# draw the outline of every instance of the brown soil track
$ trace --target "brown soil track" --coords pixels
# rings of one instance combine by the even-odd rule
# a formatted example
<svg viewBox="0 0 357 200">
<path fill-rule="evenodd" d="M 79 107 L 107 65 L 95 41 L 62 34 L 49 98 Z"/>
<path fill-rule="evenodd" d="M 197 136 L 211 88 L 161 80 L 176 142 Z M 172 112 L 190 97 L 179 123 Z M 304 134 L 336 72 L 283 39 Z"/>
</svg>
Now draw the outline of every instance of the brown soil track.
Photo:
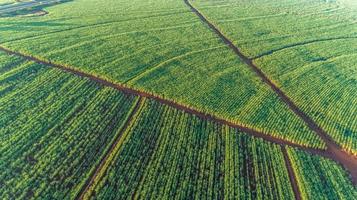
<svg viewBox="0 0 357 200">
<path fill-rule="evenodd" d="M 98 175 L 102 170 L 108 160 L 109 157 L 112 153 L 122 137 L 123 133 L 124 133 L 131 123 L 133 118 L 139 109 L 142 99 L 139 95 L 139 98 L 130 114 L 129 114 L 128 118 L 124 124 L 119 131 L 115 139 L 110 146 L 103 156 L 98 164 L 95 168 L 95 169 L 86 181 L 85 183 L 78 194 L 76 198 L 81 200 L 85 197 L 84 196 L 88 190 L 93 184 Z"/>
<path fill-rule="evenodd" d="M 332 138 L 306 114 L 284 93 L 281 89 L 260 70 L 260 68 L 255 65 L 252 60 L 243 54 L 239 48 L 234 45 L 232 41 L 225 36 L 216 26 L 212 23 L 198 10 L 188 1 L 190 0 L 184 0 L 185 4 L 199 17 L 201 21 L 207 25 L 213 32 L 217 34 L 222 41 L 234 51 L 236 55 L 256 73 L 262 80 L 264 82 L 271 87 L 271 88 L 290 109 L 292 111 L 304 121 L 308 127 L 318 135 L 325 143 L 327 147 L 327 154 L 334 160 L 342 164 L 350 173 L 350 175 L 354 184 L 357 184 L 357 157 L 350 154 L 342 150 Z"/>
<path fill-rule="evenodd" d="M 228 121 L 199 111 L 166 99 L 141 91 L 130 88 L 120 84 L 114 83 L 93 75 L 62 65 L 56 64 L 17 52 L 11 50 L 4 47 L 0 46 L 0 50 L 12 55 L 19 56 L 31 61 L 48 66 L 57 68 L 91 80 L 106 86 L 131 94 L 138 95 L 139 99 L 124 125 L 119 132 L 118 136 L 110 146 L 108 150 L 101 159 L 79 193 L 76 199 L 83 199 L 85 193 L 91 186 L 101 170 L 102 170 L 109 156 L 114 150 L 120 140 L 123 133 L 131 123 L 132 118 L 138 110 L 142 97 L 153 99 L 163 104 L 168 105 L 183 111 L 197 116 L 204 119 L 213 121 L 236 128 L 255 137 L 263 139 L 279 145 L 281 146 L 289 176 L 296 199 L 300 200 L 301 196 L 294 172 L 289 158 L 286 151 L 285 145 L 298 148 L 308 152 L 332 159 L 343 165 L 350 173 L 353 183 L 357 184 L 357 158 L 341 150 L 341 149 L 324 130 L 315 123 L 312 119 L 296 106 L 294 102 L 258 68 L 253 62 L 253 60 L 244 55 L 222 32 L 199 12 L 188 0 L 184 0 L 184 1 L 198 17 L 214 31 L 223 41 L 227 45 L 236 53 L 238 57 L 250 67 L 265 83 L 269 85 L 272 89 L 290 109 L 306 123 L 310 129 L 317 133 L 326 144 L 328 150 L 324 151 L 306 147 L 262 133 L 244 126 L 238 125 Z M 271 55 L 271 52 L 266 53 Z"/>
<path fill-rule="evenodd" d="M 295 199 L 297 200 L 301 200 L 301 193 L 299 189 L 297 181 L 292 165 L 286 149 L 285 146 L 282 146 L 281 148 L 284 158 L 286 166 L 288 171 L 289 177 L 292 187 L 293 190 L 295 195 Z"/>
<path fill-rule="evenodd" d="M 223 124 L 233 128 L 236 128 L 243 132 L 253 136 L 257 138 L 261 138 L 272 143 L 282 146 L 287 146 L 294 147 L 309 153 L 331 159 L 343 165 L 350 173 L 353 183 L 355 179 L 357 172 L 357 168 L 351 168 L 355 165 L 355 160 L 350 161 L 349 158 L 351 156 L 346 153 L 341 151 L 340 149 L 332 148 L 332 150 L 336 150 L 333 154 L 330 147 L 328 150 L 321 150 L 304 146 L 279 138 L 258 131 L 226 120 L 194 109 L 170 100 L 145 92 L 141 91 L 122 85 L 118 83 L 114 83 L 107 80 L 94 75 L 83 72 L 72 67 L 65 66 L 60 64 L 56 64 L 49 61 L 42 60 L 38 58 L 18 52 L 14 51 L 0 45 L 0 51 L 6 52 L 7 54 L 21 57 L 29 61 L 31 61 L 50 67 L 59 69 L 63 71 L 71 73 L 80 77 L 87 78 L 95 82 L 104 86 L 110 87 L 125 93 L 131 94 L 150 99 L 155 100 L 165 105 L 170 106 L 187 113 L 192 114 L 202 119 L 207 120 L 213 121 L 217 123 Z M 346 165 L 344 164 L 349 162 L 353 164 Z M 334 154 L 338 154 L 341 156 L 334 156 Z"/>
<path fill-rule="evenodd" d="M 324 157 L 330 158 L 329 154 L 325 151 L 300 145 L 280 138 L 275 137 L 241 125 L 239 125 L 221 118 L 202 112 L 170 100 L 142 91 L 137 90 L 120 84 L 111 82 L 107 80 L 91 74 L 72 68 L 63 65 L 57 64 L 47 61 L 41 60 L 32 56 L 26 55 L 25 54 L 13 51 L 5 47 L 0 46 L 0 50 L 9 54 L 21 57 L 33 62 L 65 71 L 81 77 L 87 78 L 95 82 L 105 86 L 110 87 L 125 93 L 139 96 L 154 100 L 166 105 L 173 107 L 177 109 L 196 116 L 202 119 L 212 121 L 229 126 L 233 128 L 236 128 L 243 132 L 251 135 L 257 138 L 261 138 L 267 141 L 280 145 L 285 145 L 293 147 L 309 152 L 313 154 L 320 155 Z"/>
</svg>

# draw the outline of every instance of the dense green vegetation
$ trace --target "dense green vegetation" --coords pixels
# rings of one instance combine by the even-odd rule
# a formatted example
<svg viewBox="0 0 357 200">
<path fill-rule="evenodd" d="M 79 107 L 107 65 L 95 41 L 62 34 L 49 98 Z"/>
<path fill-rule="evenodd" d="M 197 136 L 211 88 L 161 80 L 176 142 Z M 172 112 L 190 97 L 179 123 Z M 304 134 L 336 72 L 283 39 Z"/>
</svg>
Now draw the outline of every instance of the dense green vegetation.
<svg viewBox="0 0 357 200">
<path fill-rule="evenodd" d="M 40 7 L 47 11 L 45 16 L 29 15 L 33 10 L 0 16 L 0 46 L 29 56 L 9 56 L 0 50 L 0 199 L 75 199 L 83 192 L 85 199 L 294 199 L 293 186 L 297 186 L 303 199 L 354 199 L 357 195 L 357 188 L 353 185 L 347 172 L 337 162 L 292 148 L 288 142 L 321 150 L 326 147 L 319 137 L 306 126 L 251 69 L 247 66 L 180 0 L 75 0 L 54 6 Z M 219 0 L 192 0 L 193 4 L 247 55 L 252 58 L 253 62 L 307 114 L 346 150 L 357 155 L 357 79 L 357 25 L 356 4 L 349 0 Z M 134 96 L 54 68 L 30 61 L 29 57 L 60 64 L 140 91 L 144 91 L 248 128 L 273 136 L 280 145 L 270 143 L 209 119 L 204 119 L 145 97 Z M 295 176 L 287 168 L 291 166 L 285 160 L 281 145 L 285 145 Z M 12 0 L 0 0 L 0 6 L 7 4 Z M 332 149 L 323 152 L 333 157 Z M 307 148 L 308 152 L 320 152 Z M 335 160 L 344 161 L 337 155 Z M 290 182 L 295 177 L 298 183 Z"/>
<path fill-rule="evenodd" d="M 92 187 L 86 197 L 96 199 L 123 199 L 130 197 L 137 199 L 256 199 L 290 199 L 294 198 L 280 147 L 258 139 L 254 139 L 239 131 L 201 119 L 156 102 L 147 100 L 141 108 L 138 114 L 123 138 L 117 150 L 112 157 L 113 161 L 108 166 L 107 170 L 98 178 L 96 187 Z"/>
<path fill-rule="evenodd" d="M 141 0 L 131 1 L 76 0 L 46 9 L 51 13 L 44 17 L 21 18 L 17 17 L 0 19 L 2 26 L 0 32 L 4 37 L 0 38 L 1 43 L 9 48 L 47 60 L 72 67 L 145 91 L 179 102 L 183 104 L 245 126 L 259 130 L 265 133 L 303 145 L 320 148 L 325 147 L 317 136 L 306 127 L 304 123 L 289 110 L 270 89 L 251 71 L 239 61 L 231 50 L 222 43 L 190 10 L 182 1 L 171 0 L 167 1 L 158 0 L 145 1 Z"/>
<path fill-rule="evenodd" d="M 288 153 L 293 166 L 301 193 L 302 199 L 354 199 L 357 195 L 357 190 L 356 186 L 353 186 L 349 178 L 347 173 L 341 167 L 341 166 L 330 160 L 317 156 L 312 156 L 302 151 L 295 150 L 291 148 L 288 148 Z"/>
<path fill-rule="evenodd" d="M 302 0 L 289 0 L 285 1 L 275 0 L 234 1 L 230 0 L 219 1 L 199 0 L 192 2 L 237 45 L 244 53 L 252 58 L 258 57 L 254 62 L 305 112 L 325 130 L 346 150 L 357 155 L 357 101 L 356 97 L 357 75 L 356 65 L 357 57 L 357 21 L 356 7 L 350 6 L 349 0 L 340 1 Z"/>
<path fill-rule="evenodd" d="M 8 67 L 2 64 L 0 79 L 0 139 L 0 195 L 2 199 L 67 199 L 72 198 L 76 195 L 105 150 L 116 135 L 134 104 L 136 97 L 128 96 L 109 88 L 104 88 L 88 80 L 76 77 L 70 74 L 36 64 L 26 62 Z"/>
<path fill-rule="evenodd" d="M 292 44 L 315 40 L 340 37 L 356 36 L 356 25 L 355 21 L 357 17 L 355 10 L 347 6 L 341 5 L 339 1 L 311 0 L 254 0 L 250 1 L 236 0 L 210 1 L 212 0 L 195 0 L 191 2 L 212 21 L 216 25 L 249 57 L 255 57 Z"/>
<path fill-rule="evenodd" d="M 344 40 L 328 41 L 306 45 L 302 47 L 296 47 L 278 52 L 268 56 L 264 57 L 257 62 L 267 71 L 279 80 L 287 92 L 303 110 L 304 110 L 328 132 L 332 137 L 336 141 L 345 149 L 357 155 L 357 99 L 355 94 L 357 94 L 357 70 L 356 66 L 357 60 L 357 39 L 353 40 Z M 287 68 L 286 63 L 291 63 Z M 275 67 L 268 67 L 268 64 Z"/>
</svg>

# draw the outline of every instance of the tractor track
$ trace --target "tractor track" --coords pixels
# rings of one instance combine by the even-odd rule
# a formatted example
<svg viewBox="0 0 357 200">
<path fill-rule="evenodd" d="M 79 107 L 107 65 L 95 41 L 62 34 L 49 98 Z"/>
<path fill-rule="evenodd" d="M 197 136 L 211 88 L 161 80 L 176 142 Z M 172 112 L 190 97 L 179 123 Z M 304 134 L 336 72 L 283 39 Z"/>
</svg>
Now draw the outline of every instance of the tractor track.
<svg viewBox="0 0 357 200">
<path fill-rule="evenodd" d="M 290 181 L 295 197 L 296 200 L 301 200 L 301 193 L 299 189 L 295 173 L 293 168 L 289 157 L 285 146 L 281 146 L 281 148 L 283 155 L 285 163 L 288 173 Z"/>
<path fill-rule="evenodd" d="M 265 56 L 271 55 L 277 52 L 286 50 L 287 49 L 293 48 L 297 47 L 311 44 L 315 43 L 332 41 L 343 40 L 357 39 L 357 37 L 354 37 L 351 36 L 347 37 L 335 37 L 319 39 L 316 39 L 308 41 L 300 42 L 291 44 L 278 48 L 270 50 L 252 58 L 251 59 L 251 60 L 255 60 L 261 58 Z"/>
<path fill-rule="evenodd" d="M 270 86 L 271 88 L 289 108 L 292 111 L 304 121 L 309 128 L 313 131 L 325 142 L 328 150 L 320 150 L 303 146 L 283 139 L 271 136 L 247 127 L 230 122 L 224 119 L 213 116 L 164 98 L 128 87 L 120 84 L 111 82 L 100 77 L 86 73 L 68 66 L 57 64 L 18 52 L 13 51 L 5 47 L 0 46 L 0 50 L 9 54 L 19 56 L 28 60 L 44 65 L 62 70 L 76 75 L 82 77 L 87 78 L 102 85 L 116 89 L 125 93 L 133 94 L 139 96 L 139 98 L 128 118 L 119 132 L 115 140 L 111 143 L 109 148 L 84 184 L 76 198 L 77 199 L 83 199 L 84 195 L 93 184 L 96 178 L 108 160 L 109 155 L 114 151 L 124 132 L 129 127 L 133 117 L 138 110 L 143 97 L 155 100 L 161 103 L 194 115 L 206 120 L 209 120 L 235 128 L 253 136 L 280 145 L 283 153 L 286 166 L 294 193 L 295 199 L 300 200 L 301 195 L 291 163 L 287 154 L 285 146 L 289 146 L 298 148 L 304 151 L 331 159 L 343 165 L 350 174 L 353 184 L 357 184 L 357 157 L 349 154 L 342 150 L 340 146 L 312 119 L 299 108 L 278 86 L 263 73 L 261 69 L 254 64 L 253 60 L 261 57 L 265 55 L 269 55 L 283 49 L 277 49 L 273 52 L 269 52 L 254 58 L 249 58 L 243 54 L 239 48 L 235 46 L 231 40 L 227 38 L 224 34 L 187 0 L 183 0 L 185 3 L 200 19 L 204 23 L 229 47 L 233 50 L 238 57 L 246 64 L 261 78 L 263 82 Z M 305 45 L 305 43 L 300 44 L 295 44 L 287 47 L 293 47 L 299 45 Z M 348 39 L 346 38 L 333 38 L 336 39 Z"/>
<path fill-rule="evenodd" d="M 133 110 L 130 112 L 128 117 L 124 124 L 120 129 L 116 137 L 112 143 L 111 143 L 109 148 L 104 154 L 100 161 L 95 168 L 95 169 L 90 175 L 83 186 L 75 199 L 83 200 L 86 193 L 91 187 L 100 173 L 104 168 L 108 161 L 110 162 L 109 157 L 113 152 L 121 139 L 122 138 L 123 134 L 128 128 L 132 122 L 135 115 L 138 111 L 140 107 L 142 101 L 142 97 L 139 96 L 139 98 L 135 104 Z"/>
<path fill-rule="evenodd" d="M 279 145 L 283 150 L 287 146 L 294 147 L 311 154 L 321 156 L 335 161 L 345 167 L 350 173 L 353 183 L 355 184 L 353 173 L 353 170 L 357 170 L 346 167 L 345 162 L 348 158 L 342 161 L 332 153 L 330 149 L 324 150 L 317 149 L 304 146 L 279 138 L 271 136 L 248 127 L 243 126 L 209 114 L 200 111 L 178 103 L 171 100 L 165 99 L 159 96 L 127 87 L 127 86 L 116 83 L 114 83 L 97 76 L 83 72 L 72 67 L 65 66 L 60 64 L 57 64 L 18 52 L 13 51 L 0 45 L 0 50 L 10 55 L 18 56 L 27 60 L 32 61 L 45 66 L 58 69 L 95 82 L 101 85 L 115 89 L 124 93 L 135 95 L 140 97 L 140 99 L 145 98 L 154 100 L 182 111 L 196 116 L 204 120 L 209 120 L 218 123 L 226 125 L 230 127 L 239 129 L 239 130 L 256 138 L 260 138 L 264 140 Z M 123 132 L 130 123 L 132 117 L 136 111 L 139 103 L 137 104 L 124 126 L 120 131 L 120 133 L 98 164 L 81 189 L 76 198 L 76 199 L 81 200 L 93 184 L 100 171 L 102 170 L 109 156 L 119 141 Z M 294 192 L 299 191 L 295 180 L 295 176 L 292 169 L 289 170 L 289 162 L 287 162 L 285 157 L 285 162 L 289 173 L 289 177 L 291 181 L 295 197 L 297 198 L 301 195 Z M 339 154 L 343 153 L 347 155 L 346 153 L 336 150 Z"/>
<path fill-rule="evenodd" d="M 244 55 L 240 49 L 229 39 L 212 23 L 197 9 L 191 4 L 189 0 L 183 0 L 186 5 L 190 8 L 192 12 L 196 14 L 202 22 L 208 26 L 226 45 L 231 48 L 234 52 L 239 58 L 241 60 L 256 73 L 257 76 L 260 77 L 263 82 L 270 86 L 270 87 L 288 107 L 292 111 L 300 118 L 304 121 L 306 125 L 320 137 L 325 143 L 327 147 L 327 153 L 330 158 L 343 165 L 346 170 L 350 173 L 350 176 L 354 185 L 357 185 L 357 156 L 352 155 L 342 150 L 340 146 L 313 120 L 298 107 L 277 85 L 262 72 L 262 70 L 253 63 L 253 60 Z"/>
<path fill-rule="evenodd" d="M 240 125 L 226 120 L 200 111 L 165 98 L 149 93 L 142 91 L 137 90 L 118 83 L 114 83 L 107 80 L 103 78 L 66 66 L 60 64 L 56 64 L 49 61 L 42 60 L 38 58 L 21 53 L 13 51 L 5 47 L 0 46 L 0 50 L 10 55 L 18 56 L 27 60 L 35 62 L 39 64 L 58 69 L 75 75 L 84 78 L 86 78 L 99 84 L 108 87 L 112 88 L 125 93 L 147 98 L 154 100 L 187 113 L 192 114 L 202 119 L 216 122 L 217 123 L 229 126 L 229 127 L 236 128 L 243 132 L 253 136 L 270 142 L 279 145 L 284 145 L 294 147 L 310 153 L 315 155 L 319 155 L 328 158 L 332 158 L 327 151 L 319 149 L 308 147 L 280 138 L 272 136 L 245 126 Z"/>
<path fill-rule="evenodd" d="M 321 156 L 335 161 L 345 166 L 343 162 L 336 158 L 330 151 L 313 148 L 304 146 L 287 140 L 272 136 L 245 126 L 240 125 L 212 115 L 208 114 L 173 101 L 168 99 L 163 98 L 159 96 L 142 91 L 137 90 L 118 83 L 114 83 L 107 80 L 103 78 L 90 74 L 83 72 L 72 67 L 65 66 L 60 64 L 56 64 L 49 61 L 42 60 L 38 58 L 18 52 L 13 51 L 5 47 L 0 46 L 0 50 L 10 55 L 18 56 L 27 60 L 32 61 L 45 66 L 58 69 L 75 75 L 84 78 L 86 78 L 99 84 L 108 87 L 115 89 L 124 93 L 130 94 L 145 98 L 154 100 L 159 102 L 162 104 L 167 105 L 187 113 L 192 114 L 204 120 L 208 120 L 234 128 L 239 129 L 239 130 L 256 138 L 260 138 L 266 141 L 282 146 L 287 146 L 294 147 L 301 150 L 309 153 L 315 155 Z M 346 169 L 350 172 L 348 168 Z"/>
</svg>

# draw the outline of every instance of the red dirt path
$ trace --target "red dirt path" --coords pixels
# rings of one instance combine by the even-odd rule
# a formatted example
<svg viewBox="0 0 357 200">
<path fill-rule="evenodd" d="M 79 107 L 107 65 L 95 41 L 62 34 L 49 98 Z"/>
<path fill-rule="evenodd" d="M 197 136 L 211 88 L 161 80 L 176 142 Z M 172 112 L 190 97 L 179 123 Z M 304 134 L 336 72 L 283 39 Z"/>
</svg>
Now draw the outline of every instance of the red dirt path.
<svg viewBox="0 0 357 200">
<path fill-rule="evenodd" d="M 282 146 L 281 148 L 282 150 L 285 162 L 288 172 L 290 181 L 295 195 L 295 199 L 298 200 L 302 200 L 301 195 L 296 178 L 292 165 L 290 160 L 286 149 L 285 146 Z"/>
<path fill-rule="evenodd" d="M 357 182 L 357 158 L 339 149 L 337 145 L 334 145 L 330 143 L 326 143 L 328 150 L 321 150 L 313 148 L 303 146 L 298 144 L 260 132 L 251 128 L 236 124 L 232 122 L 226 120 L 200 111 L 180 104 L 171 100 L 165 99 L 161 97 L 125 86 L 118 83 L 114 83 L 94 75 L 83 72 L 79 70 L 62 65 L 53 63 L 49 61 L 42 60 L 38 58 L 18 52 L 13 51 L 5 47 L 0 46 L 0 50 L 9 54 L 21 57 L 27 60 L 31 61 L 50 67 L 59 69 L 63 71 L 71 73 L 80 77 L 87 78 L 102 85 L 113 88 L 122 92 L 139 96 L 155 100 L 161 103 L 175 108 L 183 111 L 187 113 L 195 115 L 205 120 L 215 121 L 215 122 L 229 126 L 240 130 L 245 133 L 249 134 L 257 138 L 261 138 L 267 141 L 280 145 L 285 146 L 283 145 L 294 147 L 312 154 L 317 155 L 331 159 L 343 165 L 347 169 L 351 176 L 353 183 L 356 184 Z"/>
<path fill-rule="evenodd" d="M 281 89 L 260 70 L 253 62 L 253 60 L 244 55 L 239 48 L 235 46 L 231 40 L 229 39 L 213 24 L 198 10 L 188 1 L 190 0 L 184 0 L 185 4 L 199 17 L 201 21 L 207 25 L 215 33 L 216 33 L 223 42 L 234 51 L 235 54 L 261 78 L 263 82 L 270 86 L 271 88 L 290 109 L 292 111 L 305 122 L 305 124 L 321 138 L 325 143 L 327 147 L 327 153 L 331 159 L 332 159 L 343 165 L 349 172 L 352 179 L 353 184 L 357 185 L 357 157 L 346 152 L 342 150 L 332 138 L 313 120 L 298 107 Z"/>
<path fill-rule="evenodd" d="M 129 114 L 128 118 L 125 122 L 123 126 L 118 132 L 117 136 L 116 137 L 112 143 L 109 148 L 104 154 L 97 166 L 95 166 L 95 170 L 94 170 L 86 181 L 82 188 L 75 199 L 79 199 L 81 200 L 83 199 L 85 194 L 90 188 L 93 184 L 98 175 L 101 171 L 105 165 L 109 157 L 119 142 L 123 134 L 126 130 L 129 125 L 130 125 L 134 115 L 136 114 L 139 109 L 142 99 L 140 96 L 139 98 L 135 105 L 134 106 L 133 110 Z"/>
<path fill-rule="evenodd" d="M 165 99 L 159 96 L 142 91 L 127 87 L 118 83 L 114 83 L 100 77 L 72 68 L 62 65 L 39 59 L 32 56 L 26 55 L 22 53 L 13 51 L 5 47 L 0 46 L 0 50 L 9 54 L 21 57 L 33 62 L 54 68 L 60 69 L 60 70 L 71 73 L 80 77 L 87 78 L 95 82 L 105 86 L 110 87 L 125 93 L 139 96 L 155 100 L 161 103 L 175 108 L 183 111 L 187 113 L 195 115 L 203 119 L 212 121 L 232 127 L 240 130 L 255 137 L 264 139 L 264 140 L 280 145 L 285 145 L 298 148 L 305 151 L 325 157 L 330 157 L 325 151 L 300 145 L 283 139 L 272 136 L 245 126 L 239 125 L 221 118 L 211 115 L 178 103 L 168 99 Z"/>
</svg>

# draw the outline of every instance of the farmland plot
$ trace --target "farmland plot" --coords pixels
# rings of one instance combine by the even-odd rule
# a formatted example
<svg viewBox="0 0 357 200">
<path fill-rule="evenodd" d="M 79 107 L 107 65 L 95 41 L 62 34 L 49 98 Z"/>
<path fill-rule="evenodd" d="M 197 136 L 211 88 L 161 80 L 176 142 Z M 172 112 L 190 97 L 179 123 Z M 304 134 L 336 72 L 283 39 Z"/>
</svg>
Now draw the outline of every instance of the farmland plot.
<svg viewBox="0 0 357 200">
<path fill-rule="evenodd" d="M 167 106 L 163 106 L 156 102 L 147 100 L 143 105 L 136 117 L 122 139 L 116 153 L 112 157 L 112 162 L 107 165 L 107 169 L 100 172 L 101 177 L 97 177 L 96 184 L 86 193 L 85 198 L 94 199 L 123 199 L 131 197 L 135 199 L 141 199 L 145 198 L 152 199 L 234 199 L 238 198 L 245 199 L 266 199 L 283 198 L 290 199 L 294 197 L 289 180 L 283 156 L 279 146 L 264 141 L 260 139 L 255 139 L 237 130 L 195 117 Z"/>
<path fill-rule="evenodd" d="M 9 48 L 42 59 L 85 71 L 94 75 L 172 100 L 204 112 L 209 113 L 246 127 L 252 128 L 273 136 L 311 147 L 324 148 L 324 145 L 318 137 L 307 128 L 303 122 L 292 113 L 266 85 L 250 70 L 245 67 L 235 56 L 190 10 L 182 1 L 113 1 L 91 0 L 87 1 L 78 0 L 49 8 L 50 15 L 36 18 L 10 18 L 0 19 L 0 23 L 4 25 L 0 30 L 2 43 Z M 14 26 L 21 30 L 14 31 Z"/>
<path fill-rule="evenodd" d="M 313 199 L 317 198 L 322 199 L 354 199 L 357 195 L 357 191 L 356 186 L 353 185 L 347 174 L 341 167 L 331 160 L 316 156 L 310 155 L 302 151 L 295 150 L 291 148 L 288 148 L 288 154 L 293 166 L 294 170 L 296 174 L 298 183 L 301 193 L 303 199 Z"/>
<path fill-rule="evenodd" d="M 351 199 L 357 194 L 346 171 L 333 161 L 290 148 L 284 145 L 305 146 L 322 149 L 326 146 L 250 68 L 244 64 L 182 1 L 144 0 L 77 0 L 48 8 L 49 14 L 45 16 L 26 16 L 0 17 L 0 197 L 7 199 L 123 199 L 294 199 L 298 187 L 304 200 L 314 198 Z M 279 0 L 241 1 L 208 1 L 198 0 L 193 2 L 238 45 L 242 44 L 242 49 L 297 105 L 321 126 L 346 150 L 356 154 L 356 91 L 356 64 L 355 13 L 338 1 L 283 1 Z M 250 128 L 272 136 L 284 146 L 271 143 L 218 123 L 213 120 Z M 309 148 L 300 148 L 338 160 L 330 144 L 329 149 L 325 151 Z M 82 78 L 50 67 L 58 68 L 88 78 Z M 198 117 L 180 110 L 188 110 L 193 113 L 205 112 Z M 285 17 L 288 24 L 275 26 Z M 270 23 L 274 25 L 274 30 L 270 30 Z M 125 94 L 116 90 L 126 90 Z M 138 97 L 126 93 L 135 93 Z"/>
<path fill-rule="evenodd" d="M 72 199 L 76 195 L 105 150 L 116 135 L 136 101 L 136 97 L 125 95 L 113 89 L 105 88 L 85 79 L 79 78 L 67 73 L 29 62 L 22 62 L 15 66 L 1 68 L 0 83 L 0 136 L 1 140 L 0 145 L 0 196 L 4 199 Z"/>
<path fill-rule="evenodd" d="M 307 45 L 302 47 L 296 47 L 267 56 L 257 61 L 267 72 L 278 78 L 283 87 L 296 103 L 330 134 L 335 141 L 342 146 L 342 148 L 357 155 L 357 100 L 356 96 L 357 92 L 357 70 L 356 66 L 357 60 L 357 39 L 353 40 L 342 40 L 316 43 Z M 286 63 L 290 63 L 288 68 Z M 275 66 L 270 68 L 268 65 Z"/>
<path fill-rule="evenodd" d="M 229 38 L 249 57 L 253 58 L 267 54 L 274 50 L 298 43 L 324 39 L 346 37 L 356 37 L 356 25 L 357 15 L 354 10 L 346 6 L 336 3 L 336 1 L 308 0 L 301 0 L 297 1 L 293 0 L 254 0 L 250 1 L 234 0 L 215 1 L 207 0 L 196 0 L 191 2 L 212 21 Z"/>
<path fill-rule="evenodd" d="M 338 1 L 283 1 L 279 0 L 269 1 L 209 1 L 201 0 L 192 2 L 202 12 L 247 55 L 252 58 L 254 63 L 288 95 L 296 104 L 300 108 L 320 126 L 345 150 L 357 155 L 357 109 L 357 101 L 356 97 L 357 79 L 356 63 L 357 59 L 356 49 L 357 43 L 357 15 L 353 6 L 352 7 Z"/>
</svg>

